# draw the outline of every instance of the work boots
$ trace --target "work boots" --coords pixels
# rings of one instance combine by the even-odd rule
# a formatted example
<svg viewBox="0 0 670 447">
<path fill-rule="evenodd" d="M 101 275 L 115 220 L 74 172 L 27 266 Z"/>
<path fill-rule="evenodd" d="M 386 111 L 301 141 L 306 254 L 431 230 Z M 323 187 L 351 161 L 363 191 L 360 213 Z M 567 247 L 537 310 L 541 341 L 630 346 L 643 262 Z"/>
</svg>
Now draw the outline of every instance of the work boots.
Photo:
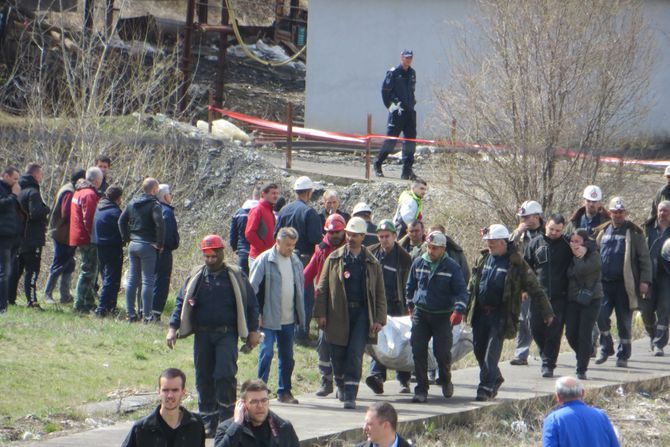
<svg viewBox="0 0 670 447">
<path fill-rule="evenodd" d="M 380 162 L 375 161 L 373 164 L 374 169 L 376 177 L 384 177 L 384 175 L 382 169 L 382 163 Z"/>
<path fill-rule="evenodd" d="M 343 400 L 343 409 L 356 409 L 356 399 L 358 390 L 358 386 L 352 385 L 345 385 L 343 395 L 344 393 Z"/>
<path fill-rule="evenodd" d="M 325 378 L 322 378 L 321 385 L 320 389 L 316 392 L 316 396 L 323 397 L 327 396 L 333 392 L 333 381 Z"/>
</svg>

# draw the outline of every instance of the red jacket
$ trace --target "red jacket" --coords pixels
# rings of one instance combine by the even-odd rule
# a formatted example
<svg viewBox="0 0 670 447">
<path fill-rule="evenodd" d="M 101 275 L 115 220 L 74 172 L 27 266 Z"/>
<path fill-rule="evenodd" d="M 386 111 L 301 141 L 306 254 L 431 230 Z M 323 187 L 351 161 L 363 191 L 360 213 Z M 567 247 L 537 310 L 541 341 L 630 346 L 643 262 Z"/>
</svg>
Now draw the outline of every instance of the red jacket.
<svg viewBox="0 0 670 447">
<path fill-rule="evenodd" d="M 249 257 L 254 259 L 262 253 L 273 246 L 274 242 L 273 236 L 275 225 L 275 218 L 272 204 L 263 199 L 261 199 L 256 207 L 252 208 L 249 212 L 245 229 L 245 236 L 250 246 Z"/>
<path fill-rule="evenodd" d="M 306 267 L 304 269 L 304 285 L 312 284 L 316 279 L 316 283 L 318 284 L 325 261 L 332 252 L 344 244 L 345 239 L 342 240 L 342 244 L 337 247 L 333 247 L 328 239 L 327 233 L 323 238 L 322 242 L 316 246 L 315 251 Z"/>
<path fill-rule="evenodd" d="M 76 185 L 76 190 L 73 196 L 70 209 L 70 223 L 69 246 L 80 246 L 90 244 L 95 212 L 99 199 L 99 197 L 93 185 L 87 181 L 81 181 Z"/>
</svg>

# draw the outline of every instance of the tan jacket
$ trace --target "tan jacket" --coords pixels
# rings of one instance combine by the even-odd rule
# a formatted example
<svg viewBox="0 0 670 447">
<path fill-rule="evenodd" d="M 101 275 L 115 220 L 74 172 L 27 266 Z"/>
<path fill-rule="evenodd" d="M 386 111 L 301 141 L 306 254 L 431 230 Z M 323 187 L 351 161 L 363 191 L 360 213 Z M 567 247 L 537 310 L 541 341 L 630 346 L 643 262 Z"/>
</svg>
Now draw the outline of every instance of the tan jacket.
<svg viewBox="0 0 670 447">
<path fill-rule="evenodd" d="M 326 327 L 324 331 L 327 342 L 340 346 L 347 346 L 349 342 L 349 325 L 348 302 L 345 291 L 343 271 L 344 254 L 347 247 L 345 246 L 336 250 L 326 259 L 318 286 L 313 314 L 315 318 L 326 317 Z M 381 265 L 366 247 L 362 247 L 366 265 L 367 307 L 370 326 L 368 343 L 377 344 L 377 335 L 371 331 L 374 323 L 386 324 L 387 308 Z"/>
</svg>

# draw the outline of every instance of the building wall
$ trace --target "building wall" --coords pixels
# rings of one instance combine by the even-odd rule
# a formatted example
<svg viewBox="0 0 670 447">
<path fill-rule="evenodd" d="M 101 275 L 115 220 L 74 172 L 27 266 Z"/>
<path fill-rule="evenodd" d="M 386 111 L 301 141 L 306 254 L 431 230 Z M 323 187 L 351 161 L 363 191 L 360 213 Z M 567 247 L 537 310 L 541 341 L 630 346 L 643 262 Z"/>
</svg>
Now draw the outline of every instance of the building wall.
<svg viewBox="0 0 670 447">
<path fill-rule="evenodd" d="M 400 50 L 411 47 L 415 53 L 413 65 L 417 72 L 417 112 L 419 137 L 443 137 L 449 134 L 449 124 L 436 109 L 433 97 L 435 86 L 446 82 L 450 59 L 457 57 L 456 44 L 463 26 L 468 27 L 469 17 L 474 13 L 473 2 L 465 0 L 309 0 L 308 51 L 305 108 L 306 126 L 320 129 L 354 133 L 365 133 L 367 113 L 373 113 L 373 132 L 384 133 L 387 114 L 381 100 L 381 85 L 387 69 L 398 64 Z M 658 41 L 659 57 L 652 81 L 650 92 L 654 105 L 646 124 L 639 129 L 641 133 L 670 134 L 670 0 L 648 0 L 645 5 Z"/>
</svg>

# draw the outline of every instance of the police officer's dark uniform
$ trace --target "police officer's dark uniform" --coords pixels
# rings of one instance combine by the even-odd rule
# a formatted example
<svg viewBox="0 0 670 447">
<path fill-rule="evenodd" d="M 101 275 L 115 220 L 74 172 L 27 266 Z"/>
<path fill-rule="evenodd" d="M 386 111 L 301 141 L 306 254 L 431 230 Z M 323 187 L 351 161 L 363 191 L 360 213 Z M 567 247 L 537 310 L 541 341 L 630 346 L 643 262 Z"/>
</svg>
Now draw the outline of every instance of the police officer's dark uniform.
<svg viewBox="0 0 670 447">
<path fill-rule="evenodd" d="M 416 72 L 411 66 L 405 70 L 401 64 L 390 69 L 387 73 L 382 86 L 382 98 L 385 106 L 388 110 L 393 104 L 401 108 L 394 110 L 390 109 L 387 124 L 387 136 L 398 137 L 402 131 L 404 138 L 415 139 L 417 135 L 416 126 L 415 96 Z M 413 167 L 416 143 L 411 141 L 403 141 L 402 157 L 403 165 L 401 178 L 408 179 L 413 176 L 412 165 Z M 396 139 L 387 139 L 383 144 L 374 163 L 375 172 L 379 176 L 383 176 L 382 169 L 382 164 L 395 147 Z M 413 57 L 413 52 L 409 50 L 404 50 L 401 55 L 409 58 Z"/>
<path fill-rule="evenodd" d="M 180 338 L 189 335 L 189 328 L 194 334 L 194 349 L 195 383 L 199 398 L 199 409 L 205 422 L 208 436 L 213 436 L 219 421 L 223 421 L 232 417 L 236 398 L 237 381 L 236 383 L 238 347 L 238 337 L 258 330 L 259 310 L 256 296 L 246 277 L 237 266 L 230 265 L 223 262 L 223 243 L 221 240 L 221 251 L 219 263 L 213 268 L 205 266 L 200 267 L 189 276 L 177 296 L 174 311 L 169 323 L 170 329 L 180 329 Z M 241 330 L 240 324 L 246 325 L 245 330 Z M 190 309 L 182 311 L 184 306 L 189 306 Z M 184 321 L 188 320 L 188 329 Z"/>
</svg>

